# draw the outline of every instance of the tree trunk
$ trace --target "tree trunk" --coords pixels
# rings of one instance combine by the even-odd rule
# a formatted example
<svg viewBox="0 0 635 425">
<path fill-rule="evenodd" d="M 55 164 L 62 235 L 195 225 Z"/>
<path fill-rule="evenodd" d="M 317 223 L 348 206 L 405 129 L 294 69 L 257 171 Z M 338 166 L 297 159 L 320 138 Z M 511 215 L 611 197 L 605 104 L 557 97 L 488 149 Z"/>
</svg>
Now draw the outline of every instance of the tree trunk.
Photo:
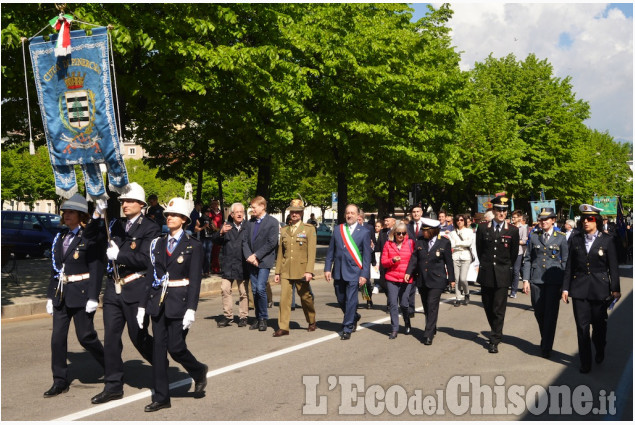
<svg viewBox="0 0 635 425">
<path fill-rule="evenodd" d="M 256 196 L 262 196 L 269 201 L 271 186 L 271 155 L 270 155 L 266 157 L 258 157 L 258 172 L 256 192 Z"/>
<path fill-rule="evenodd" d="M 201 202 L 202 201 L 202 197 L 203 175 L 203 171 L 205 159 L 204 155 L 200 154 L 199 153 L 199 158 L 197 172 L 197 185 L 195 201 L 197 201 Z"/>
<path fill-rule="evenodd" d="M 347 172 L 340 167 L 337 173 L 338 203 L 338 223 L 345 223 L 345 213 L 346 207 L 348 203 L 347 184 Z"/>
<path fill-rule="evenodd" d="M 218 183 L 219 195 L 219 201 L 221 213 L 223 220 L 225 220 L 224 209 L 224 204 L 223 183 L 223 176 L 219 172 L 217 178 Z"/>
</svg>

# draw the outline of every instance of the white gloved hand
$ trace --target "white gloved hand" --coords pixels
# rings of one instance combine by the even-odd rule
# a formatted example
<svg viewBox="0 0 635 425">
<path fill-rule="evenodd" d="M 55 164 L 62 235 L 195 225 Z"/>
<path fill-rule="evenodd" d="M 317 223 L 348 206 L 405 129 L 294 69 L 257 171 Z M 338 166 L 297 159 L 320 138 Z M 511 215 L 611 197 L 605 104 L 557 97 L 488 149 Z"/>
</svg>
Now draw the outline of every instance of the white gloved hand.
<svg viewBox="0 0 635 425">
<path fill-rule="evenodd" d="M 53 313 L 53 303 L 51 299 L 49 299 L 47 300 L 46 309 L 47 313 L 51 315 L 52 317 Z"/>
<path fill-rule="evenodd" d="M 85 309 L 88 314 L 95 312 L 98 306 L 98 302 L 94 300 L 90 300 L 90 298 L 87 302 Z"/>
<path fill-rule="evenodd" d="M 137 313 L 136 318 L 140 329 L 143 329 L 144 323 L 145 312 L 145 308 L 143 308 L 139 307 Z"/>
<path fill-rule="evenodd" d="M 184 330 L 189 329 L 194 322 L 195 320 L 195 311 L 191 309 L 187 309 L 183 319 L 183 328 Z"/>
<path fill-rule="evenodd" d="M 95 213 L 96 211 L 99 215 L 103 215 L 104 213 L 107 209 L 107 200 L 103 199 L 97 199 L 95 203 Z"/>
<path fill-rule="evenodd" d="M 106 252 L 107 256 L 109 260 L 116 260 L 119 253 L 119 248 L 111 239 L 110 244 L 110 245 Z"/>
</svg>

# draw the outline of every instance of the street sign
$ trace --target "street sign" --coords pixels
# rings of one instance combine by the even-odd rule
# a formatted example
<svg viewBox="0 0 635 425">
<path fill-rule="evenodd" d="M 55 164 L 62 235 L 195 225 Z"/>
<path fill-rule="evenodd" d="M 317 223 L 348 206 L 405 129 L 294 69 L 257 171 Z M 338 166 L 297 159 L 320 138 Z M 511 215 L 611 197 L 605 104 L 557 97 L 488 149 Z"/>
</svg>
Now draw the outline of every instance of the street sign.
<svg viewBox="0 0 635 425">
<path fill-rule="evenodd" d="M 338 196 L 337 192 L 332 192 L 332 209 L 336 211 L 338 208 Z"/>
</svg>

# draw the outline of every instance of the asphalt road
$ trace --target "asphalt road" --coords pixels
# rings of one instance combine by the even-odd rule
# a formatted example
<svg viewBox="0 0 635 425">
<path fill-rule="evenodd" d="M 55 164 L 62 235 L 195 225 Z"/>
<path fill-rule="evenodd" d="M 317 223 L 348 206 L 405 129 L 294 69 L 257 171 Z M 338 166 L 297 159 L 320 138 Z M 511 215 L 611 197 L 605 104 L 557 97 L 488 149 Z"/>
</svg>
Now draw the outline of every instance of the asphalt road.
<svg viewBox="0 0 635 425">
<path fill-rule="evenodd" d="M 421 344 L 424 317 L 417 298 L 418 311 L 412 323 L 416 328 L 411 336 L 400 334 L 396 340 L 388 340 L 389 325 L 384 294 L 375 295 L 375 309 L 361 309 L 361 326 L 348 342 L 338 338 L 342 314 L 336 303 L 332 285 L 319 278 L 314 284 L 318 330 L 308 334 L 301 308 L 291 313 L 291 336 L 272 338 L 277 325 L 279 286 L 273 288 L 276 306 L 269 310 L 269 328 L 266 333 L 239 327 L 217 328 L 216 320 L 223 310 L 220 295 L 202 298 L 187 343 L 194 355 L 209 366 L 208 384 L 204 398 L 193 397 L 191 380 L 180 366 L 171 360 L 172 408 L 146 414 L 142 408 L 150 402 L 151 367 L 141 359 L 124 333 L 125 399 L 94 407 L 89 400 L 103 389 L 103 370 L 77 342 L 72 325 L 69 336 L 70 392 L 46 400 L 42 395 L 51 385 L 50 354 L 51 317 L 44 315 L 2 324 L 1 420 L 10 420 L 241 420 L 519 420 L 632 419 L 632 380 L 633 324 L 632 269 L 622 269 L 622 299 L 609 314 L 607 359 L 585 376 L 578 372 L 577 340 L 571 304 L 561 306 L 554 350 L 551 360 L 539 357 L 539 332 L 526 294 L 508 303 L 503 342 L 497 355 L 486 351 L 488 324 L 478 295 L 472 296 L 473 304 L 456 308 L 446 302 L 439 308 L 439 332 L 431 346 Z M 541 393 L 550 386 L 561 386 L 566 395 L 556 402 L 555 392 Z M 96 329 L 103 340 L 103 323 L 100 309 L 96 317 Z"/>
</svg>

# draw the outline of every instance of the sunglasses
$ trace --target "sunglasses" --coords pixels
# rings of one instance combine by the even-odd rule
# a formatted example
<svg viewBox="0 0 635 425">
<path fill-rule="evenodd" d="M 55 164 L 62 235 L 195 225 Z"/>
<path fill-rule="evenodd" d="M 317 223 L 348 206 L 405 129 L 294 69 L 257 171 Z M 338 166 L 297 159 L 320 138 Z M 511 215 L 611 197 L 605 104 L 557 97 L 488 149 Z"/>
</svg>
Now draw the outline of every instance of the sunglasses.
<svg viewBox="0 0 635 425">
<path fill-rule="evenodd" d="M 459 218 L 459 219 L 456 220 L 458 221 L 464 221 L 464 219 L 463 218 Z"/>
<path fill-rule="evenodd" d="M 407 235 L 407 232 L 395 232 L 395 235 L 400 235 L 402 236 Z"/>
<path fill-rule="evenodd" d="M 595 216 L 587 216 L 589 217 L 584 217 L 583 220 L 591 222 L 596 222 L 597 220 Z"/>
</svg>

